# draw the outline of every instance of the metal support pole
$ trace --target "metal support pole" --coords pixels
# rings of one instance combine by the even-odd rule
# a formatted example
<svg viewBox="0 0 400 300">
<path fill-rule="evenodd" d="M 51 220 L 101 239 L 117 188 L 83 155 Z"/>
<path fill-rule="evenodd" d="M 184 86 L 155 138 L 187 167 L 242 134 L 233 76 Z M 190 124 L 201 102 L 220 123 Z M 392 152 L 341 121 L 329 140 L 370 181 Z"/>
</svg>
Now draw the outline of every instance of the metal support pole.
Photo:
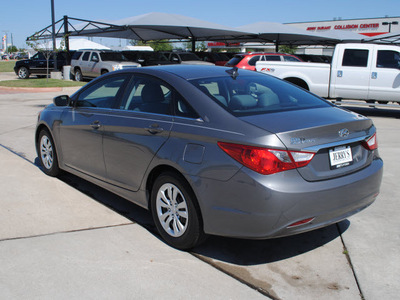
<svg viewBox="0 0 400 300">
<path fill-rule="evenodd" d="M 70 49 L 69 46 L 69 34 L 68 29 L 69 31 L 68 26 L 68 16 L 66 15 L 64 15 L 64 30 L 65 46 L 66 50 L 69 54 Z"/>
<path fill-rule="evenodd" d="M 192 39 L 192 52 L 194 53 L 196 50 L 196 40 L 194 39 Z"/>
<path fill-rule="evenodd" d="M 57 71 L 57 62 L 56 47 L 55 30 L 55 21 L 54 4 L 54 0 L 51 0 L 51 5 L 52 29 L 52 33 L 53 49 L 53 53 L 54 67 L 54 71 Z"/>
</svg>

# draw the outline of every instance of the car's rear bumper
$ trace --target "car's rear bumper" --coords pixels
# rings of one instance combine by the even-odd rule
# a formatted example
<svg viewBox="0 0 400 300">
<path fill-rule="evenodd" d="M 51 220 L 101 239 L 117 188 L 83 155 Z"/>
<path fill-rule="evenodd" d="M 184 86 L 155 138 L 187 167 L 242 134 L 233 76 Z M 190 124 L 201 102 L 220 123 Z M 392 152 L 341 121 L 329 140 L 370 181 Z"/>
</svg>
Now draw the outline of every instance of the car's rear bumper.
<svg viewBox="0 0 400 300">
<path fill-rule="evenodd" d="M 315 182 L 307 182 L 294 170 L 266 176 L 257 174 L 244 168 L 228 181 L 224 182 L 201 178 L 196 184 L 199 188 L 195 190 L 202 211 L 205 233 L 226 236 L 257 239 L 287 236 L 326 226 L 340 221 L 370 205 L 378 195 L 381 183 L 383 170 L 383 163 L 381 159 L 377 158 L 367 167 L 352 174 L 333 179 Z M 289 227 L 289 225 L 308 218 L 314 218 L 312 222 L 304 225 Z"/>
</svg>

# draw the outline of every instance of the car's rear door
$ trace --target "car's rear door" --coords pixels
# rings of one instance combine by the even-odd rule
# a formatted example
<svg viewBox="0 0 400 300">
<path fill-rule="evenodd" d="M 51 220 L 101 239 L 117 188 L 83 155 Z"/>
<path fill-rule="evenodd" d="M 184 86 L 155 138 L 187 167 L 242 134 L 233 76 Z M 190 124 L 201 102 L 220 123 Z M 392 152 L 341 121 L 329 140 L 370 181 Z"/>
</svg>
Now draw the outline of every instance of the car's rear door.
<svg viewBox="0 0 400 300">
<path fill-rule="evenodd" d="M 65 111 L 61 117 L 59 126 L 62 160 L 65 165 L 76 170 L 95 177 L 103 179 L 106 175 L 103 152 L 103 138 L 104 128 L 108 121 L 113 109 L 120 101 L 120 97 L 123 93 L 123 89 L 129 76 L 125 74 L 108 77 L 100 81 L 95 82 L 82 91 L 79 95 L 74 106 Z"/>
<path fill-rule="evenodd" d="M 107 181 L 124 188 L 135 191 L 139 189 L 141 182 L 148 167 L 155 155 L 169 137 L 173 119 L 172 115 L 171 102 L 172 88 L 163 82 L 155 78 L 141 75 L 135 75 L 131 81 L 124 96 L 124 100 L 120 105 L 119 109 L 113 110 L 110 115 L 104 128 L 104 137 L 103 144 L 105 161 L 107 173 Z"/>
<path fill-rule="evenodd" d="M 371 72 L 371 78 L 370 82 L 368 99 L 400 102 L 400 52 L 396 48 L 380 45 L 375 47 L 374 56 Z"/>
</svg>

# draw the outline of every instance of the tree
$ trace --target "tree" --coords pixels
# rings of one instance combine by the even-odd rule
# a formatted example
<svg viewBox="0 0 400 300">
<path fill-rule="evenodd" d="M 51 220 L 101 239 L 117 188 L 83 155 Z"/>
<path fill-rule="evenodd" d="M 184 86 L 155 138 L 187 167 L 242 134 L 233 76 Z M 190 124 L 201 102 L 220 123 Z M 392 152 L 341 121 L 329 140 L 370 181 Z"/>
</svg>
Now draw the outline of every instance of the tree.
<svg viewBox="0 0 400 300">
<path fill-rule="evenodd" d="M 196 42 L 195 45 L 195 51 L 202 52 L 207 50 L 207 47 L 205 42 L 203 41 L 201 42 Z M 191 51 L 192 49 L 192 42 L 188 42 L 184 43 L 185 48 Z"/>
<path fill-rule="evenodd" d="M 155 51 L 172 51 L 173 47 L 167 40 L 158 40 L 144 41 L 130 40 L 129 43 L 134 46 L 151 46 L 154 50 Z"/>
<path fill-rule="evenodd" d="M 9 46 L 7 49 L 7 53 L 13 53 L 18 52 L 18 48 L 17 47 L 13 45 L 14 46 Z"/>
<path fill-rule="evenodd" d="M 285 53 L 294 55 L 297 49 L 297 47 L 288 45 L 282 45 L 278 48 L 279 50 L 278 51 L 282 53 Z"/>
<path fill-rule="evenodd" d="M 39 45 L 39 40 L 36 38 L 26 42 L 27 45 L 33 49 L 38 52 L 41 52 L 44 56 L 46 60 L 46 82 L 48 82 L 49 74 L 49 61 L 51 57 L 52 57 L 54 52 L 51 50 L 50 44 L 51 40 L 49 39 L 42 39 L 43 43 Z M 56 49 L 56 52 L 60 50 Z"/>
</svg>

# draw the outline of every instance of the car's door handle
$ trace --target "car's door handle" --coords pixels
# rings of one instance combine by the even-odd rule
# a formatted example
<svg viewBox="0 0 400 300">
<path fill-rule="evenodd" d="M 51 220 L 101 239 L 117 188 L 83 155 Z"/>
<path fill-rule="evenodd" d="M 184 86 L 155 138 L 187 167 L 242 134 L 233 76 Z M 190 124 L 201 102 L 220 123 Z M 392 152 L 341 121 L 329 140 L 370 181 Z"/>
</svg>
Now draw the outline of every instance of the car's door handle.
<svg viewBox="0 0 400 300">
<path fill-rule="evenodd" d="M 146 130 L 152 134 L 156 134 L 162 132 L 163 130 L 163 128 L 159 127 L 159 125 L 155 123 L 153 124 L 151 124 L 150 127 L 145 128 Z"/>
<path fill-rule="evenodd" d="M 378 75 L 377 72 L 372 72 L 371 75 L 371 79 L 377 79 Z"/>
<path fill-rule="evenodd" d="M 99 129 L 101 126 L 100 121 L 94 121 L 90 126 L 94 129 Z"/>
</svg>

